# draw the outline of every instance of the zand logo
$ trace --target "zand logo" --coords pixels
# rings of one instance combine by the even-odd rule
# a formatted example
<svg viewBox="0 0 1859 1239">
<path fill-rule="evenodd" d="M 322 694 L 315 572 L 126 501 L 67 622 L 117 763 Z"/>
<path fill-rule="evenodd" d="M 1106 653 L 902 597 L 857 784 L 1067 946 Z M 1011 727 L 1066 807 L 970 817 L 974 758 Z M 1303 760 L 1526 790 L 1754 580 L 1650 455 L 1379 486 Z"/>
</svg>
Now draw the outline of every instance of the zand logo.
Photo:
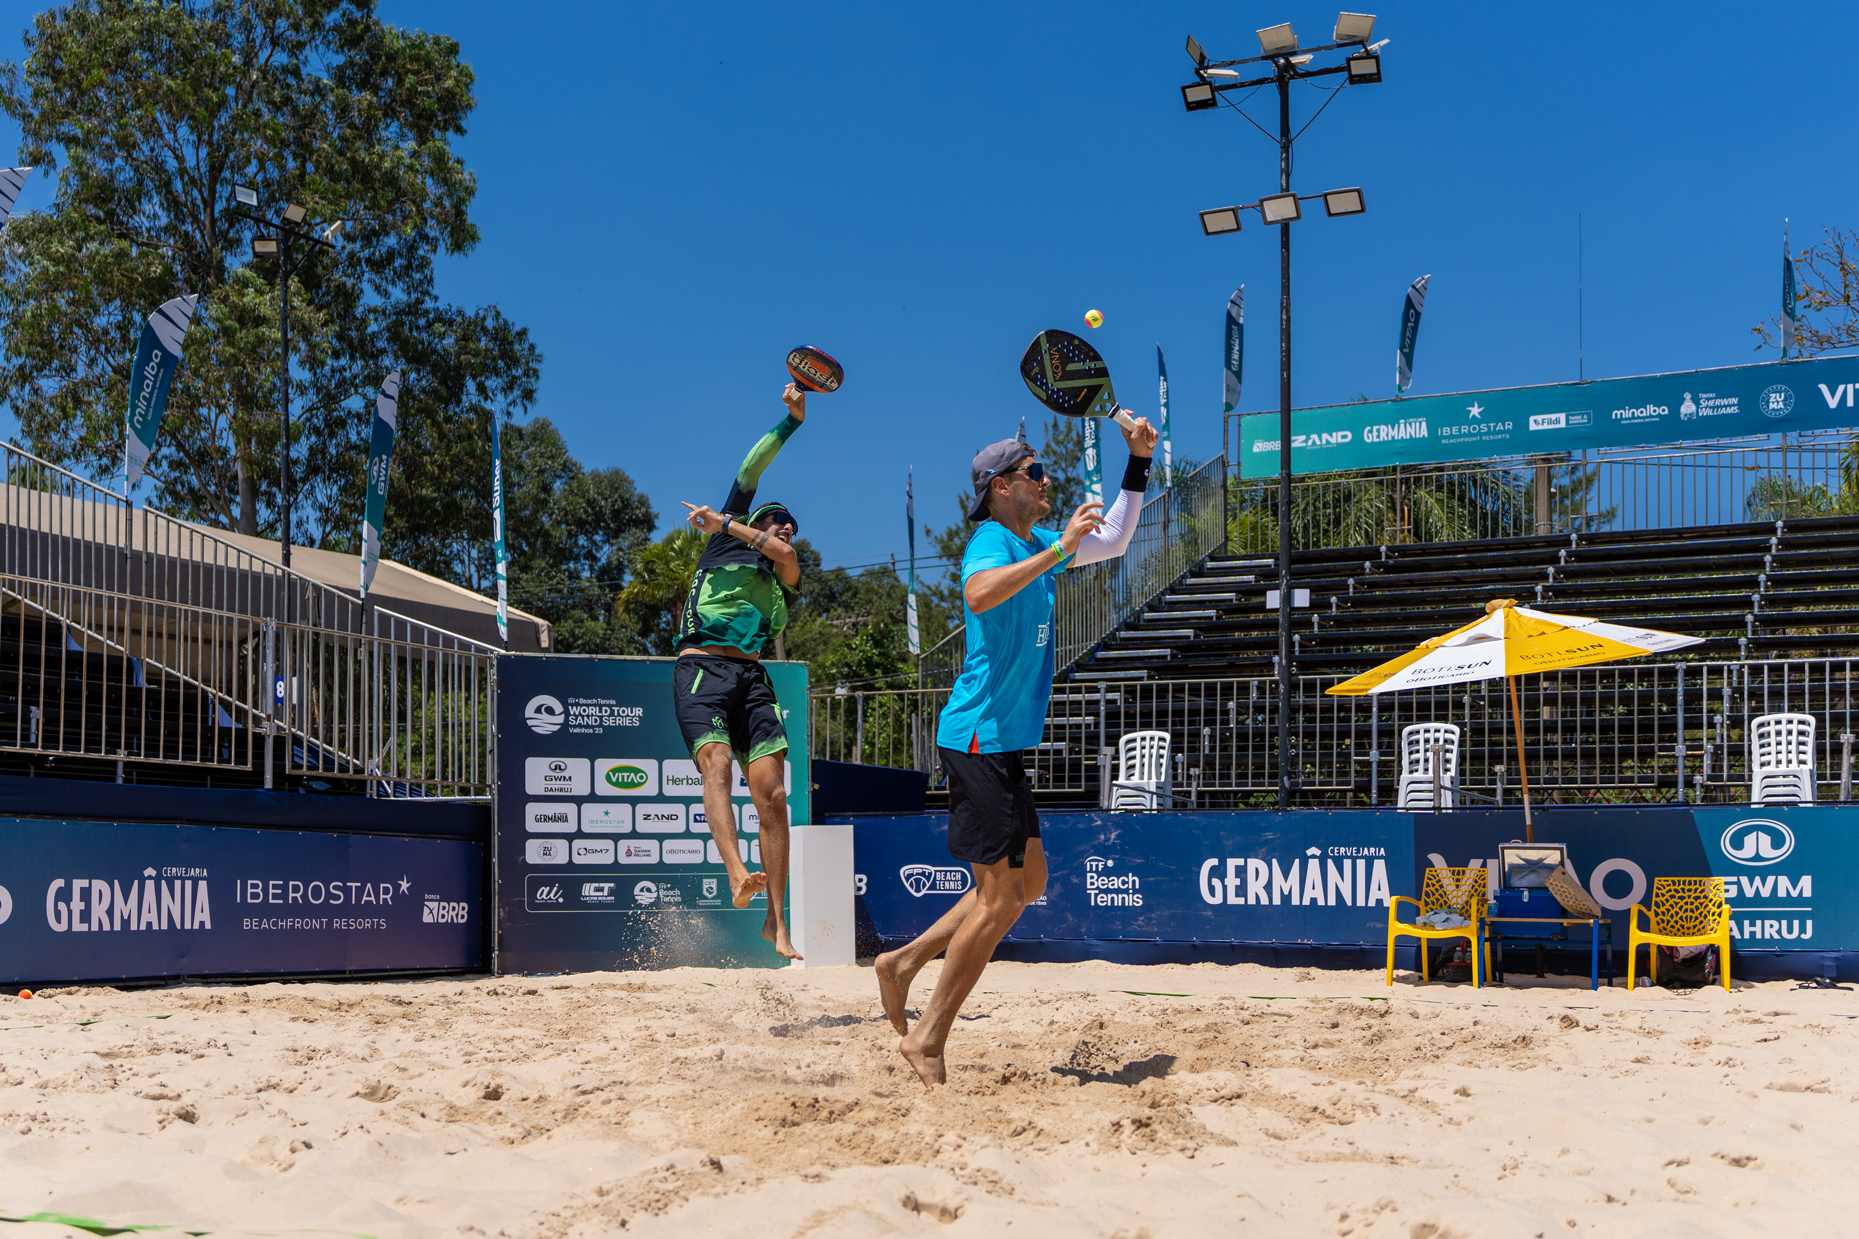
<svg viewBox="0 0 1859 1239">
<path fill-rule="evenodd" d="M 899 872 L 902 883 L 915 898 L 930 893 L 959 895 L 965 893 L 970 884 L 970 875 L 967 869 L 959 867 L 941 867 L 924 864 L 911 864 L 901 868 Z"/>
<path fill-rule="evenodd" d="M 563 705 L 556 697 L 544 694 L 531 698 L 525 709 L 525 721 L 532 731 L 542 735 L 549 735 L 559 730 L 563 724 L 565 717 Z"/>
<path fill-rule="evenodd" d="M 1795 840 L 1791 830 L 1780 822 L 1768 819 L 1745 819 L 1730 826 L 1721 837 L 1721 848 L 1726 857 L 1741 865 L 1762 866 L 1773 864 L 1790 855 L 1794 849 Z"/>
<path fill-rule="evenodd" d="M 537 887 L 534 893 L 534 900 L 539 903 L 548 902 L 559 903 L 563 901 L 563 887 L 559 884 L 549 884 Z"/>
</svg>

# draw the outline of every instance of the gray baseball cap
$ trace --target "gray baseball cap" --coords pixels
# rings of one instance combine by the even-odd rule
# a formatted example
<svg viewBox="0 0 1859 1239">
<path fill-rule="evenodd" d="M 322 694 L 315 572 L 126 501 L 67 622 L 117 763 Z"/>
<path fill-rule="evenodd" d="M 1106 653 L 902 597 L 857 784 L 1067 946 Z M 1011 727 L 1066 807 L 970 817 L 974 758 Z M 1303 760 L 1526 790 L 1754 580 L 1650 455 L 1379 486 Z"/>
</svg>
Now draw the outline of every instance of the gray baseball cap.
<svg viewBox="0 0 1859 1239">
<path fill-rule="evenodd" d="M 1037 453 L 1025 439 L 1025 422 L 1023 417 L 1015 437 L 993 443 L 982 449 L 973 459 L 971 470 L 975 499 L 968 514 L 969 521 L 980 521 L 987 518 L 987 494 L 992 481 L 996 476 L 1017 466 L 1026 456 Z"/>
</svg>

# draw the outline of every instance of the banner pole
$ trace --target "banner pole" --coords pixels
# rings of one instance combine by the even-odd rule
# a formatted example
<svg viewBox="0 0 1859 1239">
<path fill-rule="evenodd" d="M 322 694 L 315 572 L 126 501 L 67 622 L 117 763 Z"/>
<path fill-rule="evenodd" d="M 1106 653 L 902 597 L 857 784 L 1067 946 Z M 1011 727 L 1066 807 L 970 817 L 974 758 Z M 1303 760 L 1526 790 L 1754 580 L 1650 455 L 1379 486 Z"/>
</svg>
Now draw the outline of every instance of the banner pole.
<svg viewBox="0 0 1859 1239">
<path fill-rule="evenodd" d="M 1526 828 L 1526 842 L 1533 842 L 1533 828 L 1531 800 L 1524 749 L 1520 710 L 1514 676 L 1507 676 L 1518 759 Z"/>
</svg>

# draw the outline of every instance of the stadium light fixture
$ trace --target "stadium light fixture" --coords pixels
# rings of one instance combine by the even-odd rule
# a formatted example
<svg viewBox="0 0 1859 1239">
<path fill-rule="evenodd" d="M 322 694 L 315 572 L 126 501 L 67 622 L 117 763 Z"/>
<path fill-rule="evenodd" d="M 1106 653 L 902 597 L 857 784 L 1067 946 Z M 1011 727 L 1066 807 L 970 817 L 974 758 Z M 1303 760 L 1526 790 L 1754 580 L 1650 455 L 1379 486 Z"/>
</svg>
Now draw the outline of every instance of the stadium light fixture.
<svg viewBox="0 0 1859 1239">
<path fill-rule="evenodd" d="M 1203 67 L 1207 64 L 1208 57 L 1204 49 L 1191 34 L 1186 40 L 1186 49 L 1188 53 L 1198 66 Z"/>
<path fill-rule="evenodd" d="M 1224 235 L 1241 231 L 1241 222 L 1239 216 L 1240 207 L 1234 206 L 1200 211 L 1200 218 L 1204 233 L 1208 236 Z"/>
<path fill-rule="evenodd" d="M 284 221 L 294 227 L 301 224 L 307 216 L 306 208 L 293 203 L 286 206 L 283 212 Z"/>
<path fill-rule="evenodd" d="M 1327 214 L 1332 217 L 1365 214 L 1365 202 L 1362 190 L 1358 186 L 1325 192 L 1322 196 Z"/>
<path fill-rule="evenodd" d="M 1215 68 L 1203 70 L 1204 77 L 1215 77 L 1238 80 L 1241 75 L 1238 70 L 1229 68 Z"/>
<path fill-rule="evenodd" d="M 1382 80 L 1379 55 L 1367 53 L 1349 57 L 1346 62 L 1348 84 L 1369 84 L 1378 83 Z"/>
<path fill-rule="evenodd" d="M 261 236 L 253 238 L 251 245 L 252 254 L 254 259 L 278 259 L 280 255 L 279 241 L 274 237 Z"/>
<path fill-rule="evenodd" d="M 1257 207 L 1267 224 L 1283 224 L 1301 219 L 1301 209 L 1297 195 L 1293 193 L 1282 193 L 1261 198 Z"/>
<path fill-rule="evenodd" d="M 234 198 L 237 205 L 256 210 L 259 204 L 259 199 L 256 190 L 245 186 L 234 184 L 233 189 Z"/>
<path fill-rule="evenodd" d="M 1376 16 L 1372 14 L 1351 13 L 1346 11 L 1339 14 L 1334 31 L 1333 42 L 1340 44 L 1349 43 L 1359 43 L 1366 44 L 1372 37 Z"/>
<path fill-rule="evenodd" d="M 1219 107 L 1219 101 L 1212 85 L 1205 82 L 1196 82 L 1180 87 L 1185 109 L 1191 111 L 1212 109 Z"/>
<path fill-rule="evenodd" d="M 1271 56 L 1298 51 L 1298 41 L 1290 22 L 1261 29 L 1256 32 L 1264 55 Z"/>
</svg>

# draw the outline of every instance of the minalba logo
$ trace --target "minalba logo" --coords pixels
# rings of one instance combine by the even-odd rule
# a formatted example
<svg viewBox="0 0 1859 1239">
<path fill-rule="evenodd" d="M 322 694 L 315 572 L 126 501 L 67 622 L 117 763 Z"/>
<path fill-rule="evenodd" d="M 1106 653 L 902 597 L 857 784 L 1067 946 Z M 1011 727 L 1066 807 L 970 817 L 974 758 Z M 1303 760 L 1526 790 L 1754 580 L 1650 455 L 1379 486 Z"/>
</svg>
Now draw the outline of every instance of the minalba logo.
<svg viewBox="0 0 1859 1239">
<path fill-rule="evenodd" d="M 1789 856 L 1795 848 L 1795 839 L 1790 829 L 1780 822 L 1768 819 L 1745 819 L 1730 826 L 1722 836 L 1721 847 L 1726 857 L 1741 865 L 1762 866 L 1773 864 Z"/>
<path fill-rule="evenodd" d="M 533 697 L 525 708 L 525 721 L 532 731 L 542 735 L 552 735 L 561 728 L 566 717 L 562 703 L 555 697 L 544 694 Z"/>
<path fill-rule="evenodd" d="M 605 771 L 604 778 L 608 785 L 620 791 L 635 791 L 645 787 L 650 780 L 648 773 L 639 767 L 625 764 L 617 764 Z"/>
</svg>

